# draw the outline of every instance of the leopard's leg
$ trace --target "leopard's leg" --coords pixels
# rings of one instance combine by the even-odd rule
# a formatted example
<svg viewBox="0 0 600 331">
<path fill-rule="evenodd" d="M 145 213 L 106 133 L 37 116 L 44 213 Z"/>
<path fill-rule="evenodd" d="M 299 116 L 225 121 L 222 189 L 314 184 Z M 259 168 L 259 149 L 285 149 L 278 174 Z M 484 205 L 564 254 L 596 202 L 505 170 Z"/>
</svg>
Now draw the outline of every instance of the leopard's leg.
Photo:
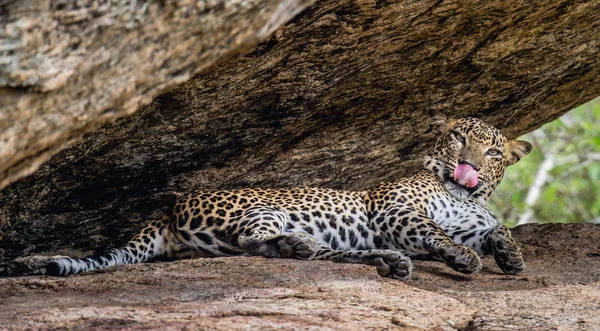
<svg viewBox="0 0 600 331">
<path fill-rule="evenodd" d="M 376 218 L 377 225 L 380 229 L 384 223 L 387 229 L 383 234 L 392 245 L 397 248 L 410 254 L 419 255 L 425 255 L 429 254 L 442 260 L 449 266 L 455 270 L 467 274 L 471 274 L 480 271 L 482 266 L 481 260 L 479 254 L 473 249 L 461 244 L 457 243 L 451 238 L 430 218 L 423 214 L 413 211 L 396 208 L 385 212 Z"/>
<path fill-rule="evenodd" d="M 456 242 L 472 248 L 481 256 L 488 255 L 493 255 L 497 264 L 504 273 L 509 274 L 516 274 L 524 270 L 525 264 L 519 247 L 516 242 L 511 236 L 510 231 L 505 226 L 497 225 L 495 222 L 488 227 L 478 228 L 469 228 L 468 230 L 454 229 L 447 230 L 448 235 Z"/>
<path fill-rule="evenodd" d="M 270 257 L 297 258 L 303 259 L 309 258 L 319 246 L 315 239 L 303 233 L 296 232 L 290 233 L 283 233 L 285 224 L 292 221 L 287 214 L 274 208 L 266 206 L 258 206 L 245 211 L 242 217 L 237 221 L 239 224 L 236 231 L 232 235 L 237 238 L 237 244 L 246 254 Z"/>
<path fill-rule="evenodd" d="M 485 228 L 483 229 L 478 229 L 460 230 L 451 229 L 445 230 L 448 236 L 454 240 L 455 242 L 466 246 L 471 248 L 477 252 L 480 257 L 490 254 L 488 250 L 488 243 L 489 237 L 493 228 Z"/>
<path fill-rule="evenodd" d="M 512 237 L 509 229 L 499 224 L 490 231 L 487 242 L 488 251 L 493 255 L 497 264 L 504 273 L 509 274 L 516 274 L 522 272 L 525 268 L 525 264 L 520 248 L 516 242 Z"/>
<path fill-rule="evenodd" d="M 326 247 L 320 246 L 314 238 L 304 233 L 298 232 L 284 233 L 278 235 L 262 234 L 257 235 L 256 233 L 249 236 L 240 236 L 238 241 L 243 250 L 250 254 L 271 257 L 293 258 L 305 260 L 328 260 L 339 263 L 352 263 L 372 265 L 377 267 L 378 274 L 382 276 L 404 280 L 410 276 L 413 267 L 410 259 L 397 251 L 387 250 L 368 250 L 352 251 L 336 250 Z"/>
<path fill-rule="evenodd" d="M 407 279 L 411 272 L 412 266 L 410 259 L 399 252 L 388 250 L 373 250 L 351 251 L 336 250 L 319 245 L 314 237 L 302 232 L 296 232 L 282 233 L 286 223 L 292 221 L 285 213 L 272 209 L 263 207 L 259 209 L 247 211 L 240 221 L 238 244 L 247 254 L 274 257 L 293 258 L 307 260 L 329 260 L 341 263 L 357 263 L 377 266 L 379 275 L 400 279 Z"/>
<path fill-rule="evenodd" d="M 404 280 L 409 278 L 412 272 L 413 266 L 409 257 L 405 256 L 398 251 L 390 250 L 364 250 L 352 251 L 334 250 L 326 247 L 322 247 L 309 259 L 316 260 L 328 260 L 339 263 L 355 263 L 376 266 L 377 273 L 381 276 Z"/>
</svg>

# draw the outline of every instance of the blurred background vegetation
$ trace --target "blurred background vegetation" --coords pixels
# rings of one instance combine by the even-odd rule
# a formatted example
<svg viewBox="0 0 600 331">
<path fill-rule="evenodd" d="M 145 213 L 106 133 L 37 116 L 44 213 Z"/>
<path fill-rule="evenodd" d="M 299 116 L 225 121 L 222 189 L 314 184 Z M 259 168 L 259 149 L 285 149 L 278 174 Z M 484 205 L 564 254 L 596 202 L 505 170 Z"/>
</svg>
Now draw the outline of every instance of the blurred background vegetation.
<svg viewBox="0 0 600 331">
<path fill-rule="evenodd" d="M 531 142 L 534 148 L 531 154 L 507 170 L 505 177 L 490 202 L 490 208 L 497 216 L 499 221 L 510 227 L 520 224 L 531 223 L 600 223 L 600 98 L 597 98 L 569 112 L 560 118 L 520 138 Z"/>
</svg>

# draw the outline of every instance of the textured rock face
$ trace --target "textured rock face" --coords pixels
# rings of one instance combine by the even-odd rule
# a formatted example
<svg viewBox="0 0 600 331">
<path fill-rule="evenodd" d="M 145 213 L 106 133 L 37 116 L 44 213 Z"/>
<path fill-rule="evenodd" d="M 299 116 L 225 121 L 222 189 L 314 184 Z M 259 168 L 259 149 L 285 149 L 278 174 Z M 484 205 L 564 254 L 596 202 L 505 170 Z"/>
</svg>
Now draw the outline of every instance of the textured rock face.
<svg viewBox="0 0 600 331">
<path fill-rule="evenodd" d="M 431 133 L 427 114 L 431 109 L 455 116 L 478 116 L 501 128 L 511 137 L 529 131 L 600 93 L 599 40 L 600 26 L 588 23 L 599 20 L 599 2 L 574 3 L 565 1 L 514 2 L 492 1 L 449 2 L 320 1 L 294 18 L 244 57 L 232 59 L 198 73 L 193 79 L 160 96 L 134 114 L 87 134 L 83 141 L 54 157 L 34 174 L 0 191 L 0 249 L 6 259 L 30 253 L 68 249 L 84 252 L 122 244 L 147 221 L 165 212 L 176 195 L 189 190 L 216 187 L 312 185 L 361 190 L 413 171 L 435 138 Z M 46 92 L 42 104 L 58 105 L 47 96 L 96 81 L 99 87 L 113 86 L 110 79 L 99 80 L 83 75 L 69 78 L 59 92 Z M 140 96 L 137 92 L 112 98 L 115 105 L 104 109 L 120 109 Z M 165 80 L 158 69 L 149 70 L 159 83 Z M 86 93 L 73 102 L 90 99 Z M 183 44 L 182 49 L 189 50 L 195 45 Z M 126 109 L 132 112 L 141 101 Z M 12 93 L 30 92 L 28 87 Z"/>
<path fill-rule="evenodd" d="M 277 0 L 151 1 L 108 1 L 96 0 L 74 1 L 25 0 L 0 2 L 0 189 L 18 178 L 31 173 L 42 163 L 85 133 L 119 117 L 130 114 L 149 102 L 159 93 L 187 80 L 195 73 L 208 67 L 224 57 L 247 51 L 259 41 L 270 35 L 275 29 L 313 2 L 309 0 Z"/>
<path fill-rule="evenodd" d="M 475 310 L 462 304 L 455 299 L 415 288 L 401 282 L 381 279 L 372 269 L 365 266 L 350 267 L 328 263 L 315 263 L 286 260 L 267 260 L 260 258 L 234 258 L 185 261 L 171 264 L 138 266 L 120 271 L 67 279 L 0 279 L 0 299 L 3 303 L 0 321 L 16 330 L 30 326 L 36 328 L 51 328 L 61 325 L 67 328 L 89 328 L 95 325 L 108 329 L 128 328 L 139 329 L 207 329 L 234 330 L 243 328 L 270 329 L 301 329 L 310 328 L 349 329 L 386 328 L 394 325 L 425 329 L 440 327 L 444 330 L 451 330 L 453 326 L 466 327 L 474 316 Z M 74 292 L 84 288 L 82 295 L 65 296 L 59 293 Z M 88 302 L 91 293 L 101 294 L 91 306 Z M 47 291 L 29 291 L 27 287 L 42 287 Z M 29 309 L 23 309 L 25 302 Z"/>
<path fill-rule="evenodd" d="M 36 277 L 0 278 L 0 325 L 9 330 L 42 329 L 112 329 L 149 330 L 212 329 L 225 330 L 252 328 L 263 330 L 284 329 L 324 329 L 347 330 L 381 329 L 434 330 L 597 330 L 600 326 L 600 261 L 597 243 L 600 239 L 600 225 L 527 225 L 515 229 L 514 233 L 522 248 L 529 269 L 519 276 L 508 276 L 500 273 L 492 258 L 485 258 L 482 272 L 474 276 L 458 274 L 439 262 L 415 262 L 415 273 L 411 280 L 404 282 L 378 277 L 373 267 L 316 261 L 302 261 L 281 259 L 241 258 L 198 259 L 120 267 L 94 273 L 62 278 Z"/>
</svg>

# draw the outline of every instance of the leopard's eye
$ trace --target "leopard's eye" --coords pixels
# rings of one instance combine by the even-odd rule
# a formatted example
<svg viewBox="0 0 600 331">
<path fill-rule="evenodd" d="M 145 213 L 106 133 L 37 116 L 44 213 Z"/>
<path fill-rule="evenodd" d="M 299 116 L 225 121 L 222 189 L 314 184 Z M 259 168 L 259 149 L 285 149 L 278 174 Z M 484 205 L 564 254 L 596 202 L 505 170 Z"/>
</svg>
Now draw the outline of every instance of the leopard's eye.
<svg viewBox="0 0 600 331">
<path fill-rule="evenodd" d="M 486 155 L 493 157 L 501 156 L 502 154 L 499 150 L 495 149 L 489 149 L 486 153 Z"/>
<path fill-rule="evenodd" d="M 459 142 L 464 145 L 465 143 L 465 137 L 461 135 L 457 132 L 456 131 L 452 131 L 451 133 L 454 138 Z"/>
</svg>

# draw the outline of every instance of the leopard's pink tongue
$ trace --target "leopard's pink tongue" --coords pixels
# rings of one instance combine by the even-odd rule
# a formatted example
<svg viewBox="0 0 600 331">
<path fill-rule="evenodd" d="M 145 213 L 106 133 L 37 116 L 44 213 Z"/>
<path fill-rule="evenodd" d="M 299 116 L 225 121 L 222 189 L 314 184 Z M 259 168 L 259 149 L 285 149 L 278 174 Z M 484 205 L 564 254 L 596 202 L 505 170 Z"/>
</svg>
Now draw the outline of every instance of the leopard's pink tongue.
<svg viewBox="0 0 600 331">
<path fill-rule="evenodd" d="M 476 186 L 478 183 L 478 174 L 476 170 L 471 166 L 467 164 L 460 164 L 455 168 L 453 176 L 455 181 L 461 185 L 465 186 L 470 188 Z"/>
</svg>

